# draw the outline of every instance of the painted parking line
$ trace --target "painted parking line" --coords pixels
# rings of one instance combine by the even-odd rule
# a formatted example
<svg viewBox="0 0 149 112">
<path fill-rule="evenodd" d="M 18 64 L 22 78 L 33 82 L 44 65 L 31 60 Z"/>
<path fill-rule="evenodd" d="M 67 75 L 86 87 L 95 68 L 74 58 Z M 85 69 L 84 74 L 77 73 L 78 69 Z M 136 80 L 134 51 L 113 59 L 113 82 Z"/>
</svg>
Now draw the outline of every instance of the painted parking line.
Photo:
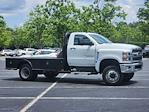
<svg viewBox="0 0 149 112">
<path fill-rule="evenodd" d="M 58 82 L 57 80 L 56 82 L 51 85 L 45 90 L 35 98 L 28 104 L 23 108 L 19 111 L 21 112 L 25 112 L 30 108 L 40 99 L 48 92 L 53 88 L 55 87 Z M 59 78 L 61 79 L 67 76 L 69 74 L 64 74 L 64 75 Z"/>
<path fill-rule="evenodd" d="M 18 76 L 0 76 L 0 78 L 18 78 Z"/>
<path fill-rule="evenodd" d="M 0 100 L 31 100 L 35 98 L 36 97 L 0 97 Z"/>
<path fill-rule="evenodd" d="M 139 77 L 148 77 L 149 75 L 149 73 L 145 75 L 135 75 L 134 78 Z"/>
<path fill-rule="evenodd" d="M 148 81 L 149 79 L 144 79 L 136 78 L 133 80 L 142 81 Z"/>
<path fill-rule="evenodd" d="M 9 72 L 7 73 L 11 72 L 15 72 L 15 73 L 19 71 L 15 70 L 6 70 L 4 67 L 2 71 L 1 69 L 0 72 Z"/>
<path fill-rule="evenodd" d="M 41 97 L 40 100 L 149 100 L 149 98 L 145 98 L 133 97 L 135 98 L 129 97 L 130 98 L 126 97 Z M 26 99 L 31 100 L 35 98 L 36 97 L 0 97 L 0 100 L 25 100 Z M 26 110 L 23 110 L 23 109 L 19 112 L 23 111 L 25 112 L 29 109 Z"/>
<path fill-rule="evenodd" d="M 66 89 L 97 89 L 95 88 L 100 89 L 149 89 L 149 86 L 64 86 L 56 87 L 55 85 L 54 89 L 55 88 L 59 89 L 57 88 Z M 24 86 L 20 87 L 22 86 L 18 87 L 0 87 L 0 89 L 43 89 L 48 87 L 42 86 L 37 86 L 39 87 L 35 86 L 31 87 L 32 86 L 26 87 L 22 87 Z"/>
<path fill-rule="evenodd" d="M 70 89 L 74 89 L 73 88 L 78 89 L 82 89 L 85 88 L 83 89 L 89 88 L 87 89 L 93 88 L 94 89 L 95 88 L 104 89 L 108 88 L 107 89 L 111 88 L 109 89 L 149 89 L 149 86 L 75 86 L 77 87 L 73 86 L 64 86 L 56 87 L 55 85 L 55 88 L 62 88 L 66 89 L 64 88 L 68 89 L 66 88 Z M 36 89 L 41 88 L 46 88 L 48 87 L 42 86 L 34 87 L 36 86 L 32 87 L 28 86 L 30 87 L 25 87 L 21 86 L 23 87 L 0 87 L 0 89 L 32 89 L 32 88 L 34 89 L 38 88 Z"/>
<path fill-rule="evenodd" d="M 149 60 L 149 58 L 143 58 L 144 61 Z"/>
<path fill-rule="evenodd" d="M 1 62 L 2 61 L 5 61 L 5 58 L 4 57 L 0 57 Z"/>
<path fill-rule="evenodd" d="M 120 97 L 43 97 L 40 99 L 49 100 L 149 100 L 149 98 L 134 98 Z"/>
<path fill-rule="evenodd" d="M 149 73 L 149 71 L 147 70 L 142 70 L 140 71 L 136 72 L 138 73 Z"/>
<path fill-rule="evenodd" d="M 149 86 L 75 86 L 77 87 L 73 86 L 61 86 L 59 87 L 54 87 L 58 89 L 60 88 L 63 89 L 149 89 Z"/>
<path fill-rule="evenodd" d="M 0 87 L 0 89 L 43 89 L 48 87 L 43 86 L 39 86 L 37 87 L 38 86 L 29 87 L 31 86 L 27 87 L 25 87 L 21 86 L 23 87 L 20 86 L 18 87 Z"/>
</svg>

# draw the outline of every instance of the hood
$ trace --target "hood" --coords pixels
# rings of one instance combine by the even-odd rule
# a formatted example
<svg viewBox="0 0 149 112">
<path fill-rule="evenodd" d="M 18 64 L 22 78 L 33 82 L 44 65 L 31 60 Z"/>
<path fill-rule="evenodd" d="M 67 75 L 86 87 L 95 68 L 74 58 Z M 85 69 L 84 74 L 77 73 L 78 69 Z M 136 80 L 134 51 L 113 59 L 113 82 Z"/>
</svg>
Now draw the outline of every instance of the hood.
<svg viewBox="0 0 149 112">
<path fill-rule="evenodd" d="M 114 49 L 120 50 L 124 50 L 128 51 L 126 50 L 132 51 L 134 49 L 141 49 L 139 46 L 128 44 L 114 43 L 105 43 L 107 44 L 102 44 L 98 45 L 97 49 L 98 48 L 101 49 L 106 49 L 104 50 L 109 49 Z"/>
</svg>

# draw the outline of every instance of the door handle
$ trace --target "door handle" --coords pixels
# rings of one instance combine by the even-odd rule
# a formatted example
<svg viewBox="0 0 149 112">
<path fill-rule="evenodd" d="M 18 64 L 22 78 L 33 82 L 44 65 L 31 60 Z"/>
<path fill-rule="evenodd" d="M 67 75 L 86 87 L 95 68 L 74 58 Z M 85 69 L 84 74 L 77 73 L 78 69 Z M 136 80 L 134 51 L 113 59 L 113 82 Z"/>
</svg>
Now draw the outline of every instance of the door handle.
<svg viewBox="0 0 149 112">
<path fill-rule="evenodd" d="M 75 50 L 77 48 L 70 48 L 71 50 Z"/>
</svg>

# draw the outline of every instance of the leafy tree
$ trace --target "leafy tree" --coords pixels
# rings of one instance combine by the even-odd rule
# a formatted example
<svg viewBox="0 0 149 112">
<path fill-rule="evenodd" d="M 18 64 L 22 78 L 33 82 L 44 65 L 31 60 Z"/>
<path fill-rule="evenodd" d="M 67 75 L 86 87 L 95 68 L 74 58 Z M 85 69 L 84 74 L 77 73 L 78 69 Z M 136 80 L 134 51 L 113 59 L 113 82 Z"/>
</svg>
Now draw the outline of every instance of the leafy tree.
<svg viewBox="0 0 149 112">
<path fill-rule="evenodd" d="M 47 46 L 56 47 L 61 47 L 63 43 L 63 37 L 66 32 L 96 32 L 101 34 L 109 38 L 113 41 L 118 42 L 123 42 L 127 43 L 140 41 L 138 42 L 144 42 L 148 41 L 149 43 L 149 31 L 148 33 L 149 25 L 149 0 L 146 0 L 144 8 L 140 8 L 138 14 L 140 21 L 135 23 L 128 24 L 124 22 L 123 21 L 127 15 L 121 8 L 122 7 L 114 5 L 117 0 L 94 0 L 93 4 L 92 4 L 88 6 L 76 7 L 74 2 L 71 0 L 47 0 L 47 1 L 44 5 L 40 5 L 35 8 L 31 13 L 30 11 L 29 20 L 21 27 L 19 27 L 14 29 L 8 28 L 4 19 L 1 15 L 0 18 L 0 47 L 14 47 L 18 48 L 23 47 L 31 47 L 42 48 Z M 119 23 L 114 23 L 113 21 L 118 19 L 116 18 L 120 18 L 121 21 L 117 22 Z"/>
<path fill-rule="evenodd" d="M 140 8 L 138 12 L 138 18 L 139 18 L 141 22 L 140 21 L 139 27 L 142 31 L 143 35 L 143 38 L 144 42 L 148 41 L 149 43 L 149 31 L 148 33 L 149 25 L 149 0 L 146 0 L 144 4 L 145 7 L 144 8 Z"/>
<path fill-rule="evenodd" d="M 142 37 L 141 39 L 142 35 L 142 33 L 140 29 L 136 26 L 136 28 L 133 24 L 129 24 L 129 26 L 127 23 L 123 22 L 119 23 L 117 26 L 117 30 L 120 34 L 120 38 L 119 36 L 118 41 L 119 42 L 129 43 L 133 41 L 134 42 L 141 41 Z"/>
<path fill-rule="evenodd" d="M 1 15 L 0 18 L 0 28 L 5 28 L 6 26 L 6 24 L 4 19 Z"/>
<path fill-rule="evenodd" d="M 87 31 L 100 33 L 106 36 L 112 38 L 110 39 L 114 40 L 116 35 L 115 36 L 116 30 L 116 29 L 112 22 L 112 20 L 116 18 L 120 18 L 125 19 L 126 14 L 123 12 L 119 6 L 114 6 L 112 2 L 117 1 L 115 0 L 105 0 L 105 2 L 102 8 L 100 6 L 101 0 L 95 0 L 93 4 L 89 6 L 83 7 L 83 11 L 81 13 L 79 17 L 80 19 L 80 24 L 79 22 L 80 27 L 80 31 Z"/>
<path fill-rule="evenodd" d="M 7 27 L 6 24 L 6 23 L 3 17 L 1 15 L 0 18 L 0 47 L 2 48 L 9 47 L 11 44 L 11 38 L 13 30 L 12 29 Z"/>
<path fill-rule="evenodd" d="M 116 6 L 115 6 L 111 3 L 117 0 L 105 0 L 105 4 L 103 8 L 101 10 L 100 6 L 99 8 L 100 0 L 95 0 L 93 5 L 87 6 L 83 6 L 82 9 L 78 8 L 77 9 L 75 5 L 73 2 L 69 1 L 62 2 L 58 0 L 48 0 L 45 5 L 37 6 L 34 11 L 30 12 L 30 17 L 29 21 L 23 26 L 27 29 L 27 37 L 29 41 L 30 39 L 30 46 L 32 46 L 39 45 L 36 47 L 41 47 L 49 45 L 52 46 L 62 46 L 63 41 L 63 37 L 66 32 L 82 31 L 83 32 L 98 32 L 104 34 L 109 37 L 114 38 L 113 36 L 115 31 L 116 30 L 114 25 L 112 24 L 112 20 L 116 17 L 124 18 L 126 16 L 124 12 L 123 11 L 122 12 L 120 7 Z"/>
<path fill-rule="evenodd" d="M 138 12 L 138 18 L 141 20 L 145 21 L 149 21 L 149 0 L 146 0 L 144 4 L 145 7 L 144 8 L 140 8 Z"/>
</svg>

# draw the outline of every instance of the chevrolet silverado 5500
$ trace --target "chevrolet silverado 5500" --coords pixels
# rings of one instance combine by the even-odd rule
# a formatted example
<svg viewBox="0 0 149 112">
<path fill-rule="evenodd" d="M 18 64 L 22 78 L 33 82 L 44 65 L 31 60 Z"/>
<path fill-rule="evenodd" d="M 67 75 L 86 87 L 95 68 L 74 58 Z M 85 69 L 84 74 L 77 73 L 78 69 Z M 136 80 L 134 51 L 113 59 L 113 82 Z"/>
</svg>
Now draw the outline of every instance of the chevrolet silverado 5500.
<svg viewBox="0 0 149 112">
<path fill-rule="evenodd" d="M 135 72 L 141 70 L 143 65 L 142 60 L 142 49 L 136 45 L 113 43 L 102 35 L 95 33 L 78 32 L 75 32 L 71 33 L 67 33 L 65 36 L 62 51 L 57 57 L 43 57 L 45 58 L 39 57 L 26 57 L 6 58 L 6 69 L 15 69 L 13 70 L 19 69 L 19 75 L 22 80 L 35 80 L 39 74 L 43 74 L 49 79 L 55 78 L 59 73 L 83 72 L 90 72 L 90 74 L 102 74 L 103 79 L 106 85 L 110 85 L 114 86 L 119 85 L 126 81 L 129 81 L 133 77 Z"/>
</svg>

